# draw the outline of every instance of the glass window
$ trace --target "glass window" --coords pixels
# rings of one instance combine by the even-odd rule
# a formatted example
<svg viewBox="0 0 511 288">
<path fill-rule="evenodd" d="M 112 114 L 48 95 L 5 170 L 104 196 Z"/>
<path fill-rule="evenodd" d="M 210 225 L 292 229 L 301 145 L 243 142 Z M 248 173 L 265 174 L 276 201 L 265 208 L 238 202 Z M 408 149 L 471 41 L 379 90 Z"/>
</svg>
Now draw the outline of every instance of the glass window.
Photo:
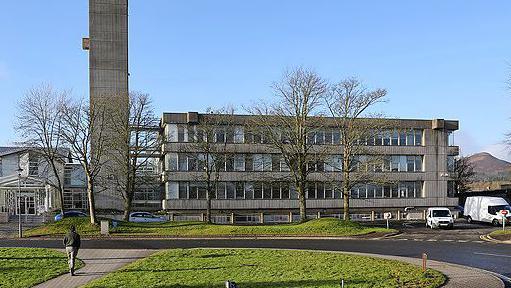
<svg viewBox="0 0 511 288">
<path fill-rule="evenodd" d="M 179 154 L 178 155 L 179 167 L 179 171 L 186 171 L 188 170 L 187 159 L 188 159 L 187 155 L 181 153 Z"/>
<path fill-rule="evenodd" d="M 266 199 L 271 199 L 271 185 L 268 183 L 263 183 L 263 198 Z"/>
<path fill-rule="evenodd" d="M 261 154 L 253 154 L 253 165 L 254 171 L 263 171 L 263 155 Z"/>
<path fill-rule="evenodd" d="M 406 131 L 399 131 L 399 146 L 405 146 L 406 144 Z"/>
<path fill-rule="evenodd" d="M 207 186 L 205 182 L 199 182 L 198 185 L 198 199 L 206 199 L 207 190 Z"/>
<path fill-rule="evenodd" d="M 234 182 L 226 182 L 226 191 L 227 199 L 234 199 L 235 197 L 236 186 Z"/>
<path fill-rule="evenodd" d="M 332 198 L 333 198 L 333 191 L 332 186 L 331 184 L 327 184 L 324 186 L 324 190 L 325 198 L 329 199 Z"/>
<path fill-rule="evenodd" d="M 187 135 L 187 128 L 183 125 L 178 125 L 177 138 L 178 142 L 186 142 Z"/>
<path fill-rule="evenodd" d="M 325 188 L 323 183 L 321 182 L 317 182 L 316 189 L 316 198 L 320 199 L 324 199 L 325 197 Z"/>
<path fill-rule="evenodd" d="M 236 182 L 236 199 L 244 199 L 244 192 L 245 190 L 244 186 L 244 182 Z"/>
<path fill-rule="evenodd" d="M 418 146 L 422 146 L 422 140 L 423 130 L 416 130 L 418 129 L 414 130 L 415 134 L 415 145 Z"/>
<path fill-rule="evenodd" d="M 253 184 L 254 194 L 254 199 L 261 199 L 263 198 L 262 189 L 262 183 L 260 182 L 256 182 Z"/>
<path fill-rule="evenodd" d="M 254 197 L 254 186 L 252 182 L 248 182 L 246 183 L 245 184 L 245 199 L 253 199 Z"/>
<path fill-rule="evenodd" d="M 391 143 L 391 138 L 392 134 L 391 131 L 387 130 L 385 132 L 384 130 L 383 137 L 383 145 L 385 146 L 389 146 Z"/>
<path fill-rule="evenodd" d="M 298 194 L 296 188 L 294 184 L 290 184 L 289 188 L 290 192 L 290 198 L 293 199 L 298 199 Z"/>
<path fill-rule="evenodd" d="M 244 127 L 240 126 L 236 126 L 234 129 L 234 143 L 243 143 L 244 141 Z"/>
<path fill-rule="evenodd" d="M 338 145 L 339 145 L 341 141 L 340 140 L 341 137 L 340 132 L 339 130 L 334 130 L 332 133 L 333 140 L 333 144 Z"/>
<path fill-rule="evenodd" d="M 334 143 L 332 141 L 332 130 L 328 129 L 330 130 L 326 130 L 324 133 L 325 144 L 330 144 Z"/>
<path fill-rule="evenodd" d="M 197 158 L 192 155 L 187 155 L 188 167 L 188 171 L 197 171 Z"/>
<path fill-rule="evenodd" d="M 324 132 L 322 131 L 317 131 L 316 134 L 316 142 L 315 142 L 316 144 L 323 145 L 325 141 L 324 140 Z"/>
<path fill-rule="evenodd" d="M 275 199 L 279 199 L 280 197 L 280 186 L 279 182 L 274 182 L 272 185 L 272 197 L 270 198 Z"/>
<path fill-rule="evenodd" d="M 237 171 L 244 171 L 245 169 L 245 159 L 244 154 L 235 154 L 234 157 L 234 170 Z"/>
<path fill-rule="evenodd" d="M 313 132 L 309 132 L 307 136 L 308 136 L 307 139 L 307 144 L 311 145 L 314 144 L 315 144 L 315 134 L 317 133 Z"/>
<path fill-rule="evenodd" d="M 399 141 L 399 132 L 397 130 L 393 130 L 392 134 L 391 143 L 392 146 L 397 146 Z"/>
<path fill-rule="evenodd" d="M 189 199 L 197 199 L 198 197 L 198 184 L 195 182 L 190 182 L 189 185 Z"/>
<path fill-rule="evenodd" d="M 222 128 L 218 128 L 216 129 L 215 130 L 215 143 L 225 143 L 226 139 L 225 130 Z"/>
<path fill-rule="evenodd" d="M 307 185 L 307 197 L 308 199 L 312 199 L 316 198 L 316 186 L 314 182 L 309 182 Z"/>
<path fill-rule="evenodd" d="M 335 199 L 339 199 L 343 198 L 342 185 L 342 183 L 338 183 L 333 185 L 335 186 L 333 187 L 334 191 L 333 190 L 334 194 L 335 195 L 333 195 Z"/>
<path fill-rule="evenodd" d="M 383 198 L 390 198 L 391 196 L 391 186 L 387 185 L 386 185 L 384 186 L 383 187 Z"/>
<path fill-rule="evenodd" d="M 226 197 L 226 187 L 225 182 L 218 182 L 217 187 L 217 194 L 216 198 L 219 199 L 225 199 Z"/>
<path fill-rule="evenodd" d="M 286 162 L 285 161 L 285 160 L 282 156 L 280 162 L 281 171 L 284 172 L 289 172 L 290 170 L 290 169 Z"/>
<path fill-rule="evenodd" d="M 363 185 L 359 185 L 358 189 L 359 193 L 359 197 L 362 198 L 367 198 L 368 196 L 367 185 L 361 184 Z"/>
<path fill-rule="evenodd" d="M 281 159 L 280 154 L 271 154 L 272 162 L 272 171 L 277 172 L 281 171 L 280 166 Z"/>
<path fill-rule="evenodd" d="M 456 171 L 455 170 L 455 157 L 453 156 L 447 156 L 447 171 L 452 172 Z"/>
<path fill-rule="evenodd" d="M 245 131 L 244 136 L 244 143 L 250 144 L 254 143 L 254 138 L 252 133 L 248 132 Z"/>
<path fill-rule="evenodd" d="M 456 193 L 457 191 L 455 181 L 447 181 L 447 197 L 457 197 Z"/>
<path fill-rule="evenodd" d="M 390 156 L 384 156 L 383 161 L 383 170 L 384 172 L 388 172 L 391 171 L 391 161 L 392 157 Z"/>
<path fill-rule="evenodd" d="M 407 165 L 407 170 L 408 172 L 412 172 L 417 171 L 415 168 L 415 161 L 416 157 L 414 156 L 406 156 Z"/>
<path fill-rule="evenodd" d="M 225 158 L 225 171 L 232 172 L 230 171 L 234 171 L 234 157 L 231 155 L 226 155 Z"/>
<path fill-rule="evenodd" d="M 253 155 L 251 154 L 245 154 L 245 171 L 252 171 L 254 170 Z"/>
<path fill-rule="evenodd" d="M 188 182 L 179 182 L 179 199 L 188 199 L 188 195 L 187 190 L 188 186 Z"/>
<path fill-rule="evenodd" d="M 226 127 L 225 130 L 226 143 L 234 143 L 234 129 L 231 127 Z"/>
<path fill-rule="evenodd" d="M 289 187 L 289 183 L 283 182 L 281 184 L 281 198 L 284 199 L 289 199 L 290 194 Z"/>
<path fill-rule="evenodd" d="M 263 159 L 263 171 L 272 171 L 272 155 L 270 154 L 264 154 L 262 155 Z"/>
<path fill-rule="evenodd" d="M 359 185 L 357 185 L 355 186 L 351 189 L 351 198 L 359 198 Z"/>
<path fill-rule="evenodd" d="M 375 145 L 379 146 L 383 145 L 383 137 L 381 132 L 377 132 L 375 135 Z"/>
<path fill-rule="evenodd" d="M 408 146 L 412 146 L 415 145 L 414 138 L 414 132 L 413 130 L 409 130 L 405 133 L 407 133 L 407 144 Z"/>
<path fill-rule="evenodd" d="M 423 171 L 422 164 L 422 156 L 415 156 L 415 171 Z"/>
<path fill-rule="evenodd" d="M 396 155 L 392 156 L 391 157 L 391 161 L 392 159 L 391 166 L 391 168 L 390 166 L 392 172 L 398 172 L 399 170 L 400 157 Z"/>
<path fill-rule="evenodd" d="M 398 198 L 399 196 L 399 192 L 398 185 L 393 185 L 391 186 L 392 198 Z"/>
<path fill-rule="evenodd" d="M 400 156 L 399 157 L 400 161 L 400 165 L 399 170 L 401 172 L 406 172 L 407 170 L 407 160 L 406 156 L 402 155 Z"/>
<path fill-rule="evenodd" d="M 31 176 L 35 176 L 39 175 L 39 156 L 35 154 L 31 153 L 29 153 L 29 171 L 28 175 Z"/>
</svg>

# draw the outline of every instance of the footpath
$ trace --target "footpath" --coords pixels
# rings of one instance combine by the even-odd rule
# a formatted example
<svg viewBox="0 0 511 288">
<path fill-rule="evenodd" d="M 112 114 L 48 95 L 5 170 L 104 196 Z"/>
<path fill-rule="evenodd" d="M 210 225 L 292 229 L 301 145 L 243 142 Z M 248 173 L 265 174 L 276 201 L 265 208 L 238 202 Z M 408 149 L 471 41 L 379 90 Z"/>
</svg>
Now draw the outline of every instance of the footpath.
<svg viewBox="0 0 511 288">
<path fill-rule="evenodd" d="M 505 288 L 503 281 L 498 277 L 491 273 L 480 269 L 454 264 L 430 260 L 427 260 L 427 267 L 441 272 L 448 277 L 448 281 L 441 287 L 450 288 Z M 350 252 L 340 252 L 342 253 L 367 256 L 380 258 L 400 261 L 420 266 L 422 266 L 422 259 L 396 256 L 374 254 Z"/>
<path fill-rule="evenodd" d="M 101 277 L 139 259 L 144 258 L 155 252 L 157 250 L 145 250 L 123 249 L 80 249 L 77 257 L 85 263 L 85 266 L 75 272 L 75 276 L 70 276 L 68 272 L 65 274 L 33 287 L 42 288 L 47 288 L 64 287 L 69 288 L 82 286 L 93 280 Z"/>
</svg>

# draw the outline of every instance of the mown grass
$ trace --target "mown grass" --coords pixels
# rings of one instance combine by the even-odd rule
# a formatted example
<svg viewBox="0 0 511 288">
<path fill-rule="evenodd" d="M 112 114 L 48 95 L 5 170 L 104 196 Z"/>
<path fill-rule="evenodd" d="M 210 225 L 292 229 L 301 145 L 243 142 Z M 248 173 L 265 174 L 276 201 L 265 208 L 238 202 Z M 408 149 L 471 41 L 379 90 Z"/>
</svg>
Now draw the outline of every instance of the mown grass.
<svg viewBox="0 0 511 288">
<path fill-rule="evenodd" d="M 446 278 L 439 271 L 427 270 L 424 274 L 419 267 L 396 261 L 337 253 L 302 251 L 258 249 L 174 249 L 159 252 L 147 258 L 135 262 L 119 270 L 86 285 L 87 288 L 128 287 L 172 287 L 176 288 L 225 287 L 224 281 L 229 280 L 234 281 L 241 287 L 340 287 L 340 280 L 344 279 L 346 287 L 438 287 L 444 283 Z"/>
<path fill-rule="evenodd" d="M 0 287 L 19 288 L 31 287 L 55 277 L 68 272 L 67 254 L 55 250 L 38 248 L 0 248 Z M 76 263 L 78 268 L 83 266 L 83 262 L 79 260 Z"/>
<path fill-rule="evenodd" d="M 118 227 L 112 229 L 111 234 L 118 236 L 167 236 L 180 237 L 223 236 L 248 236 L 252 235 L 271 236 L 349 236 L 362 235 L 372 233 L 379 233 L 381 234 L 395 232 L 395 230 L 389 229 L 363 226 L 358 223 L 349 221 L 342 221 L 332 218 L 323 218 L 321 219 L 311 220 L 304 223 L 298 223 L 267 225 L 240 225 L 208 224 L 201 222 L 176 222 L 154 223 L 141 223 L 119 222 Z M 68 230 L 70 225 L 75 225 L 79 233 L 83 235 L 99 235 L 99 227 L 88 224 L 88 219 L 78 218 L 67 218 L 63 220 L 25 231 L 25 235 L 30 236 L 52 236 L 63 235 Z"/>
<path fill-rule="evenodd" d="M 494 231 L 489 234 L 492 238 L 503 241 L 507 241 L 511 240 L 511 229 L 507 228 L 505 229 L 507 230 L 498 230 Z"/>
</svg>

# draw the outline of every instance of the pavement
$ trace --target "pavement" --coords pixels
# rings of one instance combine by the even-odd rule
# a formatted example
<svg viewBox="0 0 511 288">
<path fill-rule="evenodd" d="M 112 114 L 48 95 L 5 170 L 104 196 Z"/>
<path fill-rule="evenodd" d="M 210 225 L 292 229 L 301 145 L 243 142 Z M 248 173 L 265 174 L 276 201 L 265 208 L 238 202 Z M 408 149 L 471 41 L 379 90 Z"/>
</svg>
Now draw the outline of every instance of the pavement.
<svg viewBox="0 0 511 288">
<path fill-rule="evenodd" d="M 75 272 L 76 276 L 71 276 L 67 273 L 36 286 L 38 288 L 47 288 L 64 287 L 69 288 L 82 286 L 93 280 L 101 277 L 122 267 L 132 262 L 146 257 L 155 252 L 155 250 L 115 249 L 80 249 L 77 257 L 85 262 L 85 266 Z M 64 249 L 60 249 L 59 250 L 64 251 Z"/>
</svg>

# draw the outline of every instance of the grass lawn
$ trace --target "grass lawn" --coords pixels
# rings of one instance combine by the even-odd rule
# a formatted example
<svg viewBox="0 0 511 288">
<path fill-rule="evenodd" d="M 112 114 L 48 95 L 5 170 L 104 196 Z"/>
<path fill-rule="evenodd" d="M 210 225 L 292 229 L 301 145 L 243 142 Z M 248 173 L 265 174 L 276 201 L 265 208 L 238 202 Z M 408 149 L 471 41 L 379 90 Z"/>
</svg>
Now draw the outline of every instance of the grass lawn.
<svg viewBox="0 0 511 288">
<path fill-rule="evenodd" d="M 511 229 L 506 227 L 506 230 L 497 230 L 490 233 L 490 236 L 495 239 L 503 241 L 506 241 L 511 240 Z"/>
<path fill-rule="evenodd" d="M 7 287 L 11 288 L 24 287 L 31 287 L 36 284 L 38 284 L 55 277 L 68 272 L 67 254 L 50 249 L 32 248 L 0 248 L 0 287 Z M 77 267 L 82 267 L 84 262 L 77 261 Z"/>
<path fill-rule="evenodd" d="M 214 236 L 245 236 L 254 235 L 277 236 L 353 236 L 374 233 L 382 234 L 394 232 L 397 230 L 373 227 L 365 227 L 355 222 L 343 221 L 332 218 L 323 218 L 301 223 L 267 225 L 237 225 L 215 224 L 207 224 L 200 222 L 176 222 L 154 223 L 141 223 L 119 222 L 119 226 L 112 230 L 112 235 L 121 236 L 170 236 L 185 237 Z M 99 227 L 90 225 L 88 219 L 80 218 L 66 218 L 64 220 L 48 224 L 32 229 L 26 231 L 25 236 L 52 236 L 63 235 L 68 229 L 71 224 L 75 225 L 79 233 L 83 235 L 99 235 Z"/>
<path fill-rule="evenodd" d="M 438 287 L 445 282 L 445 278 L 439 271 L 427 270 L 424 274 L 419 267 L 402 262 L 336 253 L 281 250 L 255 249 L 173 249 L 159 252 L 147 258 L 135 262 L 119 270 L 86 285 L 87 288 L 126 287 L 172 287 L 176 288 L 225 287 L 224 280 L 234 281 L 241 287 L 339 287 L 341 276 L 344 280 L 346 287 Z"/>
</svg>

